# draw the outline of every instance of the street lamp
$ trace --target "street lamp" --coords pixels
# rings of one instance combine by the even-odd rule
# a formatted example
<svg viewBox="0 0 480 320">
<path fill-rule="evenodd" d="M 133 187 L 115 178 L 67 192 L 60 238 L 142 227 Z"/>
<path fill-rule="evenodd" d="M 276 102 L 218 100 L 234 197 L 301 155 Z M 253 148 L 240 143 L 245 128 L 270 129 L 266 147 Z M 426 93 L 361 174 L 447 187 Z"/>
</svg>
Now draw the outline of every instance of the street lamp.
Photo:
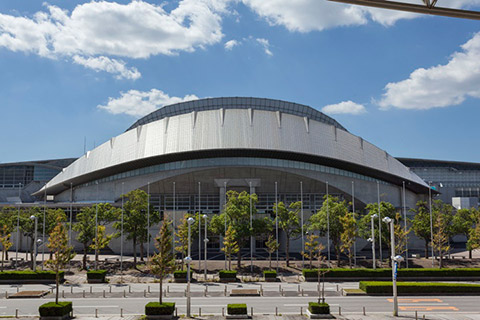
<svg viewBox="0 0 480 320">
<path fill-rule="evenodd" d="M 38 217 L 37 216 L 31 215 L 30 218 L 35 223 L 34 226 L 34 231 L 35 229 L 34 236 L 34 250 L 33 261 L 33 265 L 32 270 L 35 271 L 36 271 L 36 265 L 37 247 L 36 241 L 37 237 Z"/>
<path fill-rule="evenodd" d="M 188 254 L 186 258 L 184 260 L 187 265 L 187 281 L 188 279 L 187 286 L 187 312 L 186 317 L 190 318 L 191 316 L 191 301 L 190 282 L 191 284 L 190 265 L 192 260 L 191 255 L 191 226 L 194 221 L 195 220 L 191 217 L 187 219 L 188 229 Z"/>
<path fill-rule="evenodd" d="M 433 223 L 432 206 L 431 183 L 431 182 L 428 183 L 429 187 L 429 205 L 430 223 L 431 242 L 431 253 L 432 267 L 434 267 L 434 257 L 433 238 Z"/>
<path fill-rule="evenodd" d="M 390 225 L 391 247 L 392 272 L 393 297 L 394 308 L 393 311 L 393 316 L 398 316 L 398 309 L 397 286 L 396 281 L 397 277 L 397 271 L 398 263 L 399 261 L 403 261 L 403 257 L 399 256 L 395 256 L 395 243 L 394 224 L 394 220 L 388 217 L 385 217 L 381 220 L 385 223 Z"/>
<path fill-rule="evenodd" d="M 279 183 L 275 182 L 275 226 L 276 238 L 275 238 L 277 243 L 276 252 L 276 271 L 278 275 L 279 263 L 279 249 L 278 251 L 279 245 L 279 239 L 278 220 L 278 184 Z"/>
<path fill-rule="evenodd" d="M 204 276 L 206 282 L 207 280 L 207 244 L 209 241 L 209 239 L 207 237 L 207 222 L 208 216 L 205 214 L 202 216 L 204 220 L 204 260 Z"/>
<path fill-rule="evenodd" d="M 375 248 L 375 232 L 374 227 L 375 229 L 374 219 L 378 218 L 378 216 L 377 214 L 373 214 L 371 217 L 371 238 L 367 239 L 371 242 L 372 242 L 372 255 L 373 269 L 376 269 L 376 265 Z"/>
<path fill-rule="evenodd" d="M 328 187 L 329 187 L 328 181 L 326 181 L 326 201 L 327 207 L 326 205 L 327 213 L 327 251 L 328 265 L 329 269 L 331 267 L 330 260 L 330 230 L 329 211 L 329 191 Z"/>
</svg>

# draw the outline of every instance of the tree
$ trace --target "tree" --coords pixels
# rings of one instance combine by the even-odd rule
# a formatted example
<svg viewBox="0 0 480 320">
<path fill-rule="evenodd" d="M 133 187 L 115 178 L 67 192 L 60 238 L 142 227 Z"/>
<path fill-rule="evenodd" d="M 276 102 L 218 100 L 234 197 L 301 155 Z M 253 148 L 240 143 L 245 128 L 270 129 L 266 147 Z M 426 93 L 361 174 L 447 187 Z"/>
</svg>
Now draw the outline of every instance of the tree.
<svg viewBox="0 0 480 320">
<path fill-rule="evenodd" d="M 124 217 L 123 230 L 127 235 L 127 240 L 132 240 L 133 244 L 134 264 L 136 268 L 137 261 L 137 244 L 140 244 L 140 254 L 141 260 L 143 260 L 144 252 L 144 248 L 143 244 L 147 241 L 148 230 L 147 229 L 148 221 L 147 217 L 148 207 L 148 195 L 145 191 L 137 189 L 129 192 L 124 196 L 128 199 L 124 206 Z M 159 214 L 153 210 L 150 210 L 150 223 L 154 224 L 159 222 Z M 118 230 L 121 230 L 121 221 L 116 221 L 113 226 Z"/>
<path fill-rule="evenodd" d="M 398 211 L 395 215 L 394 231 L 395 241 L 395 250 L 396 254 L 401 255 L 405 252 L 406 252 L 406 246 L 408 238 L 407 237 L 410 231 L 410 229 L 405 229 L 405 228 L 402 224 L 402 217 L 401 215 Z"/>
<path fill-rule="evenodd" d="M 310 261 L 310 268 L 313 268 L 313 259 L 315 259 L 317 254 L 321 254 L 320 253 L 318 248 L 319 244 L 318 240 L 319 236 L 312 233 L 307 235 L 305 243 L 305 247 L 303 251 L 302 250 L 302 255 Z"/>
<path fill-rule="evenodd" d="M 189 227 L 187 219 L 194 216 L 191 214 L 185 214 L 182 218 L 179 225 L 177 226 L 177 230 L 176 234 L 177 240 L 175 240 L 175 243 L 178 244 L 174 249 L 181 254 L 181 260 L 180 264 L 181 266 L 181 270 L 185 269 L 184 268 L 184 258 L 186 257 L 188 250 L 188 229 Z M 196 213 L 195 217 L 195 222 L 190 226 L 191 230 L 191 238 L 194 239 L 198 237 L 198 213 Z"/>
<path fill-rule="evenodd" d="M 471 241 L 469 240 L 472 235 L 471 230 L 475 228 L 476 222 L 480 216 L 480 211 L 474 208 L 469 209 L 459 209 L 453 217 L 452 225 L 453 223 L 453 234 L 459 234 L 464 235 L 467 239 L 467 249 L 469 252 L 469 259 L 472 259 L 472 252 L 473 248 L 470 245 Z"/>
<path fill-rule="evenodd" d="M 343 216 L 339 217 L 340 222 L 343 230 L 340 236 L 341 244 L 340 249 L 342 253 L 347 254 L 349 261 L 349 267 L 352 268 L 353 246 L 355 242 L 357 234 L 357 227 L 356 220 L 353 213 L 348 212 Z"/>
<path fill-rule="evenodd" d="M 98 261 L 98 252 L 104 248 L 107 247 L 111 240 L 115 235 L 116 234 L 106 234 L 106 227 L 103 225 L 98 225 L 96 235 L 93 240 L 93 242 L 90 246 L 90 248 L 96 252 L 95 259 L 97 263 Z"/>
<path fill-rule="evenodd" d="M 269 269 L 273 268 L 272 267 L 272 254 L 278 250 L 279 246 L 279 244 L 272 234 L 271 236 L 271 233 L 268 237 L 267 241 L 265 243 L 267 252 L 269 253 Z"/>
<path fill-rule="evenodd" d="M 279 202 L 278 204 L 274 204 L 273 210 L 275 214 L 278 218 L 278 222 L 279 226 L 284 232 L 286 236 L 285 246 L 286 258 L 286 263 L 288 268 L 290 262 L 289 254 L 290 242 L 291 238 L 296 236 L 301 233 L 300 219 L 299 215 L 301 208 L 301 201 L 289 203 L 288 209 L 283 202 Z"/>
<path fill-rule="evenodd" d="M 150 269 L 153 273 L 159 277 L 159 282 L 160 288 L 159 299 L 160 305 L 162 302 L 162 296 L 163 292 L 162 288 L 162 284 L 167 275 L 171 273 L 175 270 L 175 257 L 172 251 L 172 230 L 170 226 L 171 222 L 167 220 L 167 216 L 164 216 L 163 222 L 160 228 L 159 236 L 155 240 L 155 245 L 158 251 L 158 252 L 153 255 L 150 260 Z"/>
<path fill-rule="evenodd" d="M 15 230 L 16 222 L 16 212 L 15 208 L 6 207 L 1 210 L 0 215 L 0 228 L 3 228 L 2 233 L 3 235 L 8 234 L 10 234 L 10 237 L 8 237 L 8 241 L 10 241 L 11 235 L 11 233 Z M 1 260 L 8 260 L 8 249 L 12 246 L 10 245 L 5 251 L 5 257 Z M 2 269 L 3 271 L 3 267 L 2 265 Z"/>
<path fill-rule="evenodd" d="M 480 247 L 480 216 L 478 216 L 475 224 L 475 227 L 470 230 L 470 234 L 467 246 L 473 250 L 479 249 Z"/>
<path fill-rule="evenodd" d="M 75 254 L 72 247 L 68 245 L 68 237 L 67 230 L 62 222 L 61 217 L 57 217 L 57 225 L 55 226 L 50 234 L 49 240 L 48 247 L 53 254 L 53 257 L 46 262 L 47 266 L 54 270 L 56 274 L 56 292 L 55 303 L 58 304 L 59 288 L 59 271 L 63 268 L 74 258 Z"/>
<path fill-rule="evenodd" d="M 341 250 L 340 246 L 341 242 L 341 235 L 343 231 L 343 227 L 340 221 L 340 217 L 344 216 L 348 211 L 348 207 L 346 201 L 341 201 L 336 197 L 329 195 L 329 197 L 325 196 L 321 209 L 310 217 L 310 230 L 318 230 L 321 236 L 325 236 L 329 227 L 330 238 L 336 253 L 337 261 L 340 261 L 340 254 Z M 328 208 L 328 216 L 327 213 L 327 206 Z"/>
<path fill-rule="evenodd" d="M 30 239 L 29 247 L 30 255 L 31 267 L 33 271 L 33 267 L 34 243 L 36 246 L 35 231 L 35 222 L 29 217 L 34 216 L 38 219 L 43 214 L 38 207 L 33 207 L 21 211 L 20 216 L 19 222 L 23 235 Z M 42 234 L 42 225 L 37 223 L 37 236 Z"/>
<path fill-rule="evenodd" d="M 416 205 L 416 209 L 412 209 L 415 215 L 412 221 L 412 228 L 416 236 L 424 240 L 425 244 L 425 257 L 428 258 L 429 254 L 428 250 L 428 246 L 431 241 L 431 228 L 429 208 L 428 207 L 427 202 L 423 201 L 418 201 Z"/>
<path fill-rule="evenodd" d="M 10 240 L 11 234 L 7 225 L 3 224 L 4 225 L 0 225 L 0 243 L 2 247 L 2 253 L 1 270 L 3 273 L 4 269 L 4 262 L 6 254 L 11 246 L 12 246 L 12 242 Z"/>
<path fill-rule="evenodd" d="M 439 268 L 443 268 L 443 255 L 450 250 L 449 241 L 449 232 L 448 234 L 449 225 L 448 216 L 444 214 L 437 214 L 433 226 L 433 238 L 432 245 L 434 250 L 439 258 Z"/>
<path fill-rule="evenodd" d="M 221 249 L 225 254 L 227 256 L 228 262 L 228 270 L 231 270 L 231 256 L 239 252 L 239 248 L 238 243 L 236 239 L 237 237 L 236 232 L 232 225 L 229 225 L 227 229 L 223 242 L 223 248 Z"/>
</svg>

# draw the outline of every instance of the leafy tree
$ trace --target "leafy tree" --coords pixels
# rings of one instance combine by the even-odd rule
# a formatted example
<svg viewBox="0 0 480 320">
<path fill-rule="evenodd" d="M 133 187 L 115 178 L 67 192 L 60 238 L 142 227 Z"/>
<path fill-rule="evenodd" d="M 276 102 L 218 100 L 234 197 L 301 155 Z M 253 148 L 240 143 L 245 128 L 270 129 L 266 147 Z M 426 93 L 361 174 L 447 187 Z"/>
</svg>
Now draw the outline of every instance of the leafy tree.
<svg viewBox="0 0 480 320">
<path fill-rule="evenodd" d="M 405 228 L 402 224 L 402 217 L 401 215 L 398 211 L 395 215 L 394 231 L 395 239 L 395 250 L 396 254 L 402 255 L 406 250 L 406 244 L 408 239 L 407 237 L 410 231 L 410 229 L 405 229 Z"/>
<path fill-rule="evenodd" d="M 375 229 L 375 239 L 380 239 L 380 234 L 378 226 L 379 225 L 378 220 L 388 217 L 395 220 L 396 213 L 396 209 L 391 203 L 382 201 L 380 203 L 380 215 L 378 215 L 378 203 L 371 203 L 366 206 L 366 210 L 368 210 L 368 214 L 362 217 L 359 221 L 359 225 L 360 237 L 367 238 L 371 237 L 371 219 L 372 215 L 377 214 L 378 218 L 374 219 Z M 382 246 L 386 246 L 389 250 L 391 245 L 390 236 L 390 229 L 388 225 L 381 221 L 382 229 L 381 236 L 382 242 Z"/>
<path fill-rule="evenodd" d="M 342 253 L 347 254 L 349 261 L 349 267 L 352 268 L 353 248 L 356 239 L 357 233 L 357 227 L 356 220 L 353 213 L 348 212 L 344 216 L 340 216 L 339 219 L 343 230 L 340 236 L 341 244 L 340 249 Z"/>
<path fill-rule="evenodd" d="M 316 240 L 318 240 L 319 236 L 312 233 L 307 235 L 305 243 L 305 247 L 303 251 L 302 250 L 302 255 L 310 261 L 310 268 L 313 268 L 313 259 L 315 259 L 318 253 L 319 255 L 320 253 L 318 249 L 319 243 L 320 242 Z"/>
<path fill-rule="evenodd" d="M 134 264 L 136 268 L 137 261 L 137 244 L 140 244 L 140 256 L 143 261 L 144 249 L 143 244 L 147 241 L 148 237 L 148 221 L 147 217 L 148 207 L 148 195 L 145 191 L 137 189 L 129 192 L 124 196 L 128 199 L 124 206 L 124 219 L 123 230 L 127 235 L 127 240 L 132 240 L 133 244 Z M 154 224 L 159 222 L 159 214 L 153 210 L 150 210 L 150 224 Z M 117 230 L 121 230 L 121 222 L 117 221 L 114 226 Z"/>
<path fill-rule="evenodd" d="M 3 224 L 4 225 L 0 225 L 0 243 L 2 247 L 2 253 L 1 270 L 3 273 L 4 269 L 4 262 L 6 253 L 12 245 L 12 244 L 11 240 L 10 242 L 11 234 L 7 225 Z"/>
<path fill-rule="evenodd" d="M 428 246 L 431 241 L 431 226 L 430 215 L 428 206 L 427 202 L 423 201 L 418 201 L 416 205 L 416 209 L 412 209 L 415 215 L 412 221 L 412 228 L 416 236 L 424 240 L 425 244 L 425 257 L 427 258 L 429 257 Z"/>
<path fill-rule="evenodd" d="M 450 250 L 449 241 L 449 231 L 448 233 L 449 225 L 449 220 L 447 214 L 437 214 L 433 226 L 433 238 L 432 245 L 439 258 L 439 268 L 443 268 L 443 255 Z"/>
<path fill-rule="evenodd" d="M 186 257 L 188 250 L 188 221 L 187 223 L 188 218 L 193 217 L 195 220 L 190 227 L 191 229 L 191 238 L 195 240 L 198 236 L 198 218 L 199 214 L 197 212 L 194 217 L 194 215 L 186 213 L 182 218 L 179 225 L 177 226 L 177 230 L 176 234 L 177 240 L 174 241 L 178 244 L 174 249 L 181 254 L 181 261 L 180 263 L 182 271 L 184 268 L 184 258 Z"/>
<path fill-rule="evenodd" d="M 480 216 L 480 211 L 474 208 L 469 209 L 459 209 L 453 217 L 453 234 L 459 234 L 464 235 L 467 239 L 467 249 L 469 252 L 469 259 L 472 259 L 472 252 L 473 248 L 469 245 L 471 244 L 470 238 L 472 234 L 471 230 L 475 228 L 476 222 Z"/>
<path fill-rule="evenodd" d="M 172 251 L 172 230 L 170 226 L 171 222 L 167 220 L 167 216 L 164 216 L 163 222 L 160 228 L 159 236 L 155 240 L 155 245 L 158 251 L 158 252 L 153 255 L 150 260 L 150 270 L 159 277 L 160 292 L 159 295 L 159 302 L 162 303 L 162 294 L 163 292 L 162 287 L 163 281 L 168 274 L 172 273 L 175 269 L 175 257 Z"/>
<path fill-rule="evenodd" d="M 17 213 L 16 209 L 14 208 L 6 207 L 1 209 L 0 214 L 0 228 L 4 229 L 3 230 L 2 233 L 5 234 L 10 234 L 16 229 Z M 7 260 L 9 259 L 8 254 L 8 249 L 6 249 L 4 259 Z M 10 244 L 9 249 L 11 246 Z"/>
<path fill-rule="evenodd" d="M 335 250 L 337 261 L 340 261 L 341 243 L 341 235 L 343 231 L 343 227 L 340 221 L 340 217 L 344 216 L 349 211 L 348 206 L 346 201 L 341 201 L 336 197 L 329 195 L 328 200 L 326 195 L 321 209 L 310 217 L 310 230 L 319 230 L 321 237 L 327 234 L 329 220 L 330 239 Z M 328 207 L 328 216 L 327 213 L 327 205 Z"/>
<path fill-rule="evenodd" d="M 56 274 L 56 292 L 55 303 L 58 304 L 59 288 L 59 271 L 63 268 L 74 258 L 75 254 L 72 247 L 68 245 L 68 237 L 67 230 L 62 222 L 62 219 L 59 215 L 57 219 L 57 224 L 50 234 L 49 240 L 48 247 L 53 254 L 53 257 L 46 262 L 47 266 L 54 270 Z"/>
<path fill-rule="evenodd" d="M 239 247 L 238 245 L 236 232 L 233 226 L 229 225 L 226 232 L 223 242 L 223 248 L 221 249 L 225 254 L 227 256 L 228 262 L 228 270 L 231 270 L 231 256 L 239 252 Z"/>
<path fill-rule="evenodd" d="M 273 268 L 272 267 L 272 254 L 278 250 L 279 246 L 279 244 L 273 235 L 270 234 L 268 237 L 267 241 L 265 243 L 267 252 L 269 253 L 269 269 Z"/>
<path fill-rule="evenodd" d="M 115 235 L 116 234 L 106 234 L 106 227 L 103 225 L 98 225 L 96 235 L 93 240 L 93 242 L 90 246 L 91 250 L 95 250 L 95 259 L 97 263 L 98 261 L 98 252 L 104 248 L 107 247 L 111 240 Z"/>
<path fill-rule="evenodd" d="M 285 248 L 286 256 L 286 263 L 288 268 L 290 259 L 289 254 L 290 242 L 291 238 L 298 236 L 301 232 L 300 219 L 299 215 L 301 208 L 301 201 L 289 203 L 288 209 L 283 202 L 279 202 L 278 204 L 274 204 L 273 209 L 274 213 L 278 218 L 278 222 L 279 226 L 284 232 L 286 236 Z"/>
<path fill-rule="evenodd" d="M 467 246 L 473 250 L 479 249 L 480 247 L 480 216 L 478 216 L 475 225 L 475 227 L 470 230 L 469 240 L 468 241 Z"/>
</svg>

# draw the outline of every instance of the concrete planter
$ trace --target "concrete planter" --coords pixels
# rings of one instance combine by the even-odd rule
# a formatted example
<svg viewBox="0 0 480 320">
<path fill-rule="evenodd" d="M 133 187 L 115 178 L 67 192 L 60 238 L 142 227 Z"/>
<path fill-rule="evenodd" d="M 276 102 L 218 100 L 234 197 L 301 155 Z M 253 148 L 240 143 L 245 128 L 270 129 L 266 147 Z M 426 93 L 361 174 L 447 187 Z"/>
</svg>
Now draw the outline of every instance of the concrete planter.
<svg viewBox="0 0 480 320">
<path fill-rule="evenodd" d="M 311 319 L 335 319 L 335 317 L 333 315 L 329 314 L 312 314 L 307 308 L 307 316 Z"/>
<path fill-rule="evenodd" d="M 227 319 L 250 319 L 250 316 L 246 315 L 248 314 L 240 315 L 231 315 L 227 313 L 226 318 Z"/>
<path fill-rule="evenodd" d="M 64 320 L 71 319 L 71 315 L 70 313 L 62 316 L 50 316 L 40 317 L 40 320 Z"/>
<path fill-rule="evenodd" d="M 278 278 L 274 278 L 268 277 L 266 278 L 264 278 L 264 282 L 277 282 L 278 280 Z"/>
<path fill-rule="evenodd" d="M 169 320 L 174 318 L 173 314 L 169 315 L 148 315 L 145 317 L 149 320 Z"/>
</svg>

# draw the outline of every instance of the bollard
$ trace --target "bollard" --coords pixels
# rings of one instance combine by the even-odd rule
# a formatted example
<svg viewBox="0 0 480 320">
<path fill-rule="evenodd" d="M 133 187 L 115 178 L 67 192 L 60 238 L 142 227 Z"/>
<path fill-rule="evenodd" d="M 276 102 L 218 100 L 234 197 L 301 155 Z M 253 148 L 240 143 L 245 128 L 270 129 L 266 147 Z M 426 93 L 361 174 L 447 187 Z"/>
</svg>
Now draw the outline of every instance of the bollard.
<svg viewBox="0 0 480 320">
<path fill-rule="evenodd" d="M 224 313 L 225 308 L 222 308 L 222 315 L 224 318 L 225 315 L 225 311 Z"/>
<path fill-rule="evenodd" d="M 123 293 L 123 297 L 126 298 L 126 290 L 124 290 Z"/>
<path fill-rule="evenodd" d="M 112 293 L 112 288 L 113 287 L 109 286 L 109 293 Z"/>
<path fill-rule="evenodd" d="M 85 290 L 83 290 L 83 298 L 85 298 Z"/>
<path fill-rule="evenodd" d="M 168 291 L 164 290 L 164 297 L 167 297 L 167 292 Z"/>
<path fill-rule="evenodd" d="M 98 309 L 95 309 L 95 318 L 98 318 Z"/>
<path fill-rule="evenodd" d="M 201 307 L 199 307 L 199 317 L 201 317 Z"/>
<path fill-rule="evenodd" d="M 363 315 L 366 315 L 366 309 L 367 308 L 363 307 Z"/>
<path fill-rule="evenodd" d="M 339 315 L 341 315 L 341 308 L 339 305 L 338 310 Z"/>
<path fill-rule="evenodd" d="M 251 307 L 251 315 L 253 318 L 253 307 Z"/>
<path fill-rule="evenodd" d="M 16 290 L 17 294 L 19 292 L 19 288 L 17 285 Z M 51 292 L 53 293 L 53 288 L 51 288 Z"/>
<path fill-rule="evenodd" d="M 179 309 L 175 308 L 175 315 L 177 318 L 178 314 L 178 310 Z"/>
<path fill-rule="evenodd" d="M 71 288 L 71 292 L 73 295 L 73 286 L 69 287 Z"/>
<path fill-rule="evenodd" d="M 336 291 L 339 291 L 339 285 L 337 283 L 336 287 Z"/>
<path fill-rule="evenodd" d="M 103 298 L 106 298 L 106 294 L 104 289 L 103 292 Z"/>
<path fill-rule="evenodd" d="M 300 293 L 300 285 L 298 285 L 298 293 Z"/>
<path fill-rule="evenodd" d="M 151 293 L 150 286 L 148 286 L 148 293 Z"/>
<path fill-rule="evenodd" d="M 301 295 L 303 298 L 304 294 L 304 290 L 302 287 L 301 291 Z"/>
<path fill-rule="evenodd" d="M 207 295 L 207 289 L 205 289 L 204 293 L 204 297 L 208 296 Z"/>
<path fill-rule="evenodd" d="M 300 315 L 303 316 L 303 307 L 300 307 Z"/>
<path fill-rule="evenodd" d="M 62 298 L 65 298 L 64 290 L 62 290 Z"/>
<path fill-rule="evenodd" d="M 278 307 L 275 307 L 275 315 L 278 316 Z"/>
<path fill-rule="evenodd" d="M 92 294 L 92 286 L 90 286 L 90 294 Z"/>
<path fill-rule="evenodd" d="M 8 299 L 8 292 L 6 290 L 5 295 L 5 299 Z"/>
<path fill-rule="evenodd" d="M 167 291 L 169 294 L 169 286 L 167 286 Z"/>
<path fill-rule="evenodd" d="M 281 292 L 281 285 L 279 285 L 279 292 Z"/>
<path fill-rule="evenodd" d="M 129 284 L 129 293 L 131 293 L 131 286 Z"/>
<path fill-rule="evenodd" d="M 418 314 L 416 310 L 415 313 L 415 320 L 418 320 Z"/>
<path fill-rule="evenodd" d="M 144 297 L 146 297 L 146 290 L 144 290 Z"/>
<path fill-rule="evenodd" d="M 120 317 L 123 318 L 123 308 L 121 308 L 120 311 Z"/>
<path fill-rule="evenodd" d="M 225 284 L 224 291 L 224 296 L 227 296 L 227 287 Z"/>
<path fill-rule="evenodd" d="M 18 309 L 15 309 L 15 318 L 18 318 Z"/>
</svg>

